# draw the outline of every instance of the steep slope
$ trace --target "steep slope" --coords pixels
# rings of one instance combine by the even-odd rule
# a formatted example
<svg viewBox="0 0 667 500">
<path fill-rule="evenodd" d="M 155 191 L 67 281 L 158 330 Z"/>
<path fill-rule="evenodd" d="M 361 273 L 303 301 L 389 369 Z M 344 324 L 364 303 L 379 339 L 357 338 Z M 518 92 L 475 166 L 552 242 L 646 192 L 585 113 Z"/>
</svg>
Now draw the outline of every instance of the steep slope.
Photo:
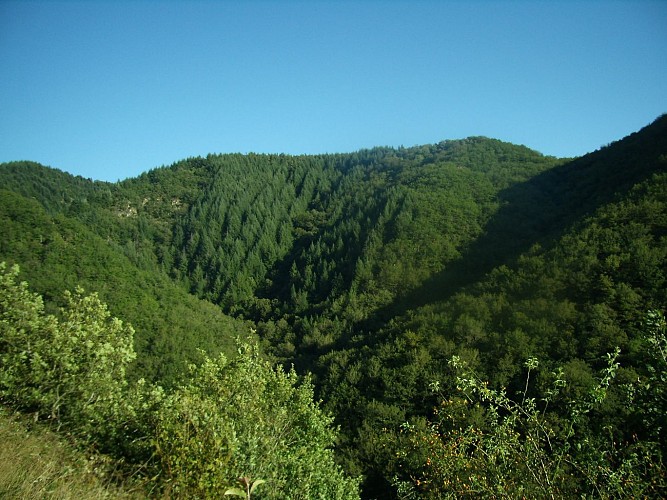
<svg viewBox="0 0 667 500">
<path fill-rule="evenodd" d="M 387 494 L 389 479 L 400 471 L 391 469 L 391 449 L 382 429 L 397 429 L 402 423 L 418 416 L 429 416 L 435 402 L 428 383 L 436 381 L 454 394 L 456 385 L 447 361 L 455 354 L 470 363 L 483 379 L 490 380 L 494 387 L 507 387 L 511 394 L 524 390 L 525 360 L 532 356 L 541 359 L 544 381 L 557 366 L 563 366 L 573 394 L 584 394 L 592 387 L 594 370 L 601 368 L 604 354 L 621 347 L 621 381 L 631 382 L 647 375 L 642 341 L 644 320 L 649 309 L 664 309 L 667 297 L 667 119 L 663 117 L 641 131 L 602 150 L 547 171 L 499 193 L 500 209 L 489 218 L 482 233 L 452 264 L 430 278 L 423 287 L 382 311 L 388 322 L 361 322 L 351 341 L 322 354 L 314 363 L 323 396 L 348 435 L 348 468 L 368 473 L 367 492 L 371 495 Z M 623 430 L 631 428 L 636 435 L 649 435 L 656 430 L 637 421 L 622 406 L 623 397 L 621 387 L 595 425 L 614 430 L 619 441 L 634 439 Z"/>
<path fill-rule="evenodd" d="M 136 349 L 140 353 L 134 376 L 141 376 L 170 385 L 184 373 L 187 363 L 198 358 L 197 348 L 211 352 L 231 352 L 235 336 L 248 333 L 249 328 L 241 322 L 225 316 L 213 305 L 190 296 L 171 282 L 162 274 L 140 270 L 130 262 L 116 244 L 102 240 L 82 224 L 62 215 L 51 216 L 35 201 L 5 190 L 0 190 L 0 222 L 3 237 L 0 241 L 0 261 L 20 264 L 23 276 L 33 285 L 35 290 L 51 300 L 52 308 L 62 305 L 63 292 L 82 285 L 88 292 L 96 291 L 104 301 L 109 303 L 111 312 L 132 324 L 136 330 Z"/>
<path fill-rule="evenodd" d="M 0 441 L 4 444 L 0 450 L 0 495 L 4 498 L 41 499 L 45 498 L 74 499 L 137 499 L 146 498 L 142 494 L 110 484 L 101 478 L 102 459 L 90 454 L 73 449 L 71 443 L 49 430 L 12 414 L 5 407 L 0 407 Z"/>
<path fill-rule="evenodd" d="M 525 182 L 516 183 L 498 192 L 496 199 L 499 208 L 484 226 L 483 233 L 466 248 L 463 256 L 441 273 L 433 275 L 423 287 L 407 297 L 401 307 L 407 309 L 444 299 L 464 285 L 474 283 L 497 266 L 513 262 L 535 244 L 548 245 L 561 236 L 566 229 L 605 204 L 621 199 L 636 185 L 665 169 L 664 157 L 667 132 L 667 117 L 662 117 L 641 131 L 598 151 L 539 173 Z M 397 314 L 397 306 L 391 305 L 389 310 Z M 453 286 L 442 286 L 453 282 Z"/>
<path fill-rule="evenodd" d="M 0 184 L 14 192 L 3 192 L 3 235 L 0 258 L 23 263 L 36 290 L 56 298 L 62 287 L 81 283 L 104 294 L 114 314 L 144 328 L 145 338 L 138 342 L 146 373 L 169 378 L 160 360 L 180 361 L 180 350 L 190 356 L 195 346 L 223 350 L 231 332 L 239 327 L 219 311 L 253 321 L 268 353 L 304 372 L 313 371 L 318 392 L 343 429 L 341 460 L 352 474 L 366 474 L 366 495 L 384 497 L 392 493 L 391 478 L 400 473 L 392 456 L 399 444 L 402 423 L 428 423 L 435 400 L 428 383 L 435 381 L 453 394 L 456 385 L 448 360 L 456 353 L 494 386 L 520 393 L 528 357 L 542 360 L 536 379 L 542 386 L 556 367 L 563 366 L 573 394 L 586 394 L 602 356 L 619 346 L 622 350 L 620 380 L 630 382 L 646 375 L 641 344 L 643 319 L 649 309 L 663 309 L 667 299 L 667 119 L 663 116 L 637 133 L 571 162 L 545 156 L 524 147 L 480 137 L 409 148 L 377 148 L 350 154 L 294 157 L 282 155 L 217 155 L 188 159 L 117 184 L 93 183 L 32 164 L 0 165 Z M 614 387 L 614 396 L 588 428 L 594 437 L 606 426 L 621 443 L 633 438 L 624 431 L 632 428 L 638 436 L 655 436 L 641 417 L 624 410 L 622 390 Z"/>
</svg>

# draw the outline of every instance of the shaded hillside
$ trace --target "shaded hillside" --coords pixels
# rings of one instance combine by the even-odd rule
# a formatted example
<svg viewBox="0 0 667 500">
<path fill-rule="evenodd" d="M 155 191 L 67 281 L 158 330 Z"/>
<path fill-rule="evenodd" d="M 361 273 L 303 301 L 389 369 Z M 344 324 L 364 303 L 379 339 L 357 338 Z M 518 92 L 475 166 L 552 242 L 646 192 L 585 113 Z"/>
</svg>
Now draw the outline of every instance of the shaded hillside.
<svg viewBox="0 0 667 500">
<path fill-rule="evenodd" d="M 664 117 L 642 131 L 599 152 L 551 170 L 501 192 L 502 206 L 489 220 L 482 235 L 459 258 L 407 298 L 384 308 L 374 321 L 362 321 L 355 336 L 316 359 L 315 370 L 320 376 L 321 394 L 335 412 L 349 439 L 349 468 L 359 467 L 370 475 L 367 487 L 371 496 L 386 493 L 392 472 L 377 473 L 392 468 L 390 452 L 378 450 L 378 442 L 388 446 L 382 429 L 394 429 L 418 416 L 432 417 L 433 397 L 428 384 L 436 379 L 453 394 L 456 386 L 448 362 L 454 354 L 463 358 L 496 387 L 507 387 L 512 395 L 524 389 L 525 360 L 534 356 L 542 362 L 544 381 L 555 367 L 563 365 L 573 396 L 586 394 L 605 354 L 620 346 L 622 354 L 621 380 L 628 382 L 646 377 L 646 351 L 642 344 L 644 319 L 648 310 L 665 308 L 667 297 L 667 121 Z M 632 438 L 622 430 L 630 419 L 634 433 L 648 435 L 667 424 L 663 419 L 646 427 L 622 409 L 623 389 L 619 387 L 615 399 L 598 415 L 599 425 L 615 429 L 619 441 Z"/>
<path fill-rule="evenodd" d="M 550 169 L 531 178 L 525 182 L 515 184 L 499 192 L 497 196 L 498 209 L 484 226 L 482 234 L 466 248 L 462 256 L 441 272 L 431 276 L 423 286 L 402 299 L 399 303 L 390 304 L 377 315 L 386 319 L 404 311 L 445 299 L 462 287 L 475 283 L 496 267 L 505 264 L 512 264 L 534 245 L 549 247 L 570 227 L 606 204 L 623 199 L 634 186 L 667 169 L 667 159 L 665 155 L 665 143 L 667 136 L 667 117 L 662 117 L 645 129 L 598 151 Z"/>
<path fill-rule="evenodd" d="M 36 200 L 52 215 L 58 213 L 78 212 L 91 202 L 99 206 L 108 206 L 112 204 L 113 184 L 85 179 L 79 176 L 73 176 L 54 168 L 46 167 L 34 162 L 24 161 L 3 163 L 0 172 L 0 185 L 4 189 L 10 190 Z"/>
</svg>

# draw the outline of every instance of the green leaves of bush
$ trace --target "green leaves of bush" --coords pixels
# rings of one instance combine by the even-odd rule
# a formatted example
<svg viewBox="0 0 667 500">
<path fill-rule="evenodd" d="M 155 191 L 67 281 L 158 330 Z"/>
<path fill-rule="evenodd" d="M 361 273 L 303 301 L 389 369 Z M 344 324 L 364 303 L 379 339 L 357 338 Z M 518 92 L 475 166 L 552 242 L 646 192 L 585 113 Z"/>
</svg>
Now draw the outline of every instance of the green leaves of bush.
<svg viewBox="0 0 667 500">
<path fill-rule="evenodd" d="M 256 345 L 240 343 L 238 356 L 230 361 L 222 355 L 215 359 L 206 358 L 200 366 L 193 366 L 190 381 L 167 399 L 158 420 L 156 444 L 166 482 L 173 491 L 185 491 L 198 497 L 220 497 L 240 477 L 259 477 L 268 483 L 259 492 L 261 498 L 357 498 L 357 482 L 345 477 L 335 464 L 332 448 L 336 434 L 331 427 L 332 419 L 324 414 L 313 400 L 313 387 L 308 381 L 301 382 L 295 372 L 272 367 L 270 363 L 262 359 Z"/>
<path fill-rule="evenodd" d="M 127 384 L 125 376 L 126 367 L 136 357 L 132 346 L 134 330 L 115 318 L 111 319 L 107 308 L 95 294 L 84 296 L 82 288 L 66 295 L 67 304 L 59 318 L 45 313 L 42 298 L 30 292 L 27 283 L 18 281 L 19 267 L 14 265 L 8 272 L 3 262 L 0 267 L 0 359 L 3 368 L 0 377 L 0 397 L 15 406 L 51 420 L 59 426 L 64 425 L 74 428 L 87 438 L 94 438 L 103 424 L 116 420 Z"/>
<path fill-rule="evenodd" d="M 75 439 L 110 453 L 121 463 L 140 471 L 145 483 L 167 495 L 192 498 L 220 498 L 241 478 L 263 478 L 252 482 L 252 488 L 264 481 L 268 484 L 256 493 L 261 498 L 318 498 L 337 499 L 358 498 L 358 481 L 346 477 L 335 463 L 332 449 L 336 436 L 331 417 L 325 415 L 313 398 L 313 387 L 308 380 L 302 381 L 294 371 L 275 368 L 261 357 L 257 344 L 238 341 L 238 353 L 231 361 L 222 355 L 214 359 L 205 356 L 202 365 L 192 366 L 189 381 L 167 395 L 160 387 L 140 381 L 130 386 L 124 373 L 134 356 L 133 329 L 110 315 L 106 307 L 95 294 L 85 296 L 82 289 L 66 294 L 67 303 L 58 317 L 45 313 L 42 298 L 30 292 L 27 283 L 18 281 L 19 268 L 0 265 L 0 397 L 2 402 L 64 427 Z"/>
<path fill-rule="evenodd" d="M 421 421 L 403 427 L 404 444 L 396 453 L 396 461 L 405 474 L 395 478 L 395 485 L 404 499 L 416 495 L 432 498 L 459 498 L 463 496 L 521 498 L 563 498 L 578 497 L 611 498 L 634 497 L 660 497 L 665 487 L 665 472 L 660 451 L 653 441 L 617 442 L 610 429 L 595 432 L 590 422 L 610 394 L 610 389 L 619 369 L 619 349 L 607 355 L 605 367 L 600 371 L 598 381 L 581 400 L 572 400 L 563 395 L 567 384 L 560 369 L 550 375 L 551 382 L 540 398 L 528 397 L 531 374 L 540 368 L 536 358 L 529 358 L 524 366 L 527 370 L 525 390 L 516 401 L 503 389 L 493 389 L 456 355 L 449 364 L 455 371 L 459 396 L 443 398 L 435 409 L 432 424 Z M 562 407 L 558 414 L 548 411 L 549 407 L 556 404 Z M 432 383 L 431 387 L 438 391 L 439 383 Z M 627 400 L 624 404 L 631 406 L 633 401 Z"/>
</svg>

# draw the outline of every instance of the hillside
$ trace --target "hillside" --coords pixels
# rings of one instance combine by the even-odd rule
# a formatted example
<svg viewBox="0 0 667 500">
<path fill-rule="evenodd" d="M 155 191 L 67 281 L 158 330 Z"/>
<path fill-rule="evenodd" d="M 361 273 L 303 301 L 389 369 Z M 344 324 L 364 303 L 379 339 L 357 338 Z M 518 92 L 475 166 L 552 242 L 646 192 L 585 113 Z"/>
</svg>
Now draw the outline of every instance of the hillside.
<svg viewBox="0 0 667 500">
<path fill-rule="evenodd" d="M 234 337 L 248 333 L 249 326 L 224 314 L 210 303 L 192 297 L 160 273 L 137 268 L 126 255 L 117 242 L 103 239 L 81 222 L 61 214 L 50 215 L 36 201 L 6 190 L 0 190 L 0 219 L 3 235 L 0 245 L 0 261 L 21 265 L 23 278 L 30 282 L 34 290 L 44 295 L 53 311 L 62 306 L 64 292 L 81 286 L 90 292 L 98 292 L 103 299 L 110 304 L 112 313 L 132 323 L 138 332 L 135 338 L 136 349 L 143 354 L 134 365 L 135 376 L 159 381 L 165 385 L 173 385 L 186 370 L 187 363 L 201 359 L 197 349 L 202 349 L 214 355 L 220 352 L 233 353 Z"/>
<path fill-rule="evenodd" d="M 306 156 L 270 155 L 213 155 L 183 160 L 116 184 L 93 182 L 26 161 L 0 165 L 0 261 L 20 264 L 25 277 L 53 310 L 62 304 L 63 291 L 79 285 L 99 293 L 114 315 L 134 325 L 137 356 L 132 373 L 172 386 L 185 379 L 187 363 L 200 358 L 197 350 L 233 355 L 235 337 L 253 329 L 270 359 L 312 374 L 316 395 L 342 428 L 336 457 L 350 475 L 364 475 L 363 493 L 367 498 L 397 496 L 400 489 L 437 497 L 442 476 L 435 480 L 407 430 L 443 424 L 434 408 L 457 394 L 458 380 L 450 362 L 455 355 L 492 388 L 541 401 L 560 368 L 568 388 L 545 414 L 553 423 L 567 418 L 568 400 L 585 400 L 607 365 L 607 354 L 620 347 L 619 366 L 592 418 L 579 422 L 582 442 L 603 446 L 605 431 L 618 443 L 652 443 L 637 455 L 654 461 L 665 452 L 665 403 L 662 392 L 629 396 L 624 386 L 656 376 L 655 366 L 647 362 L 647 312 L 664 311 L 667 298 L 667 119 L 664 115 L 640 131 L 585 156 L 571 160 L 547 157 L 527 148 L 479 136 L 408 148 L 376 148 L 349 154 Z M 494 428 L 483 412 L 488 400 L 473 411 L 449 416 L 452 428 L 476 426 L 489 433 Z M 584 486 L 576 472 L 558 488 L 565 495 Z M 661 461 L 655 463 L 663 478 L 644 493 L 652 496 L 665 485 Z M 535 372 L 525 369 L 527 359 L 540 360 Z M 414 453 L 406 458 L 407 441 Z"/>
<path fill-rule="evenodd" d="M 113 477 L 104 477 L 102 464 L 99 458 L 76 451 L 61 437 L 47 429 L 39 427 L 28 421 L 9 414 L 0 407 L 0 439 L 3 444 L 0 454 L 0 496 L 7 498 L 35 499 L 56 498 L 64 500 L 84 499 L 97 499 L 146 498 L 137 491 L 133 491 L 129 488 L 122 488 L 113 483 Z"/>
</svg>

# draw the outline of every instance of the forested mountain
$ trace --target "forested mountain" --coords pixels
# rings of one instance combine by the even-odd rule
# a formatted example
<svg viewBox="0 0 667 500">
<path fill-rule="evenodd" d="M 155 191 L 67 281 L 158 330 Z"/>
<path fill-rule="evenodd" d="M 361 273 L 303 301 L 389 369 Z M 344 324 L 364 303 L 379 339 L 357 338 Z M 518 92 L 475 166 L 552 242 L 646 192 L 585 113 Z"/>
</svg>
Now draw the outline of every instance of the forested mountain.
<svg viewBox="0 0 667 500">
<path fill-rule="evenodd" d="M 24 278 L 51 303 L 51 311 L 62 305 L 63 292 L 81 286 L 98 293 L 109 303 L 114 314 L 132 323 L 137 328 L 136 347 L 142 354 L 134 366 L 135 376 L 143 376 L 170 386 L 185 370 L 188 362 L 200 359 L 197 349 L 203 349 L 212 354 L 233 352 L 234 337 L 248 331 L 248 325 L 224 315 L 220 309 L 187 293 L 160 273 L 137 268 L 125 254 L 124 249 L 108 239 L 103 239 L 77 220 L 58 214 L 50 215 L 36 201 L 6 190 L 0 190 L 0 220 L 3 235 L 0 241 L 0 261 L 21 265 Z"/>
<path fill-rule="evenodd" d="M 509 495 L 611 495 L 625 487 L 639 495 L 659 496 L 665 492 L 665 372 L 655 342 L 660 342 L 660 317 L 667 301 L 667 119 L 664 115 L 641 131 L 577 159 L 558 159 L 493 139 L 476 137 L 408 148 L 376 148 L 349 154 L 306 156 L 235 154 L 190 158 L 115 184 L 91 181 L 26 161 L 0 165 L 0 261 L 19 264 L 26 281 L 45 298 L 47 312 L 64 306 L 63 293 L 80 285 L 107 301 L 112 314 L 134 325 L 136 358 L 128 372 L 170 389 L 188 381 L 187 364 L 222 352 L 234 357 L 234 338 L 252 331 L 270 361 L 295 366 L 298 374 L 312 373 L 315 395 L 342 428 L 335 456 L 348 474 L 363 477 L 362 494 L 370 498 L 488 494 L 496 486 Z M 485 441 L 503 433 L 532 439 L 531 429 L 549 429 L 534 467 L 552 471 L 543 478 L 531 468 L 528 451 L 512 441 L 498 457 Z M 462 384 L 459 366 L 489 385 Z"/>
</svg>

